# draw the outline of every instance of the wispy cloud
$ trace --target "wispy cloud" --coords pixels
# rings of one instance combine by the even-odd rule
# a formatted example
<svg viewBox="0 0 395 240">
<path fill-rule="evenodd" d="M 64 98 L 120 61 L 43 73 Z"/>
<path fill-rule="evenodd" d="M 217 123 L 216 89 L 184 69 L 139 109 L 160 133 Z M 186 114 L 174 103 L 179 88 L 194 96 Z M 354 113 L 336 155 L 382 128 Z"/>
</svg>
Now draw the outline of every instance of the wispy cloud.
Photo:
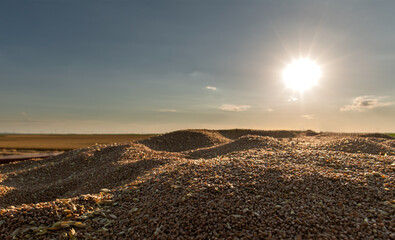
<svg viewBox="0 0 395 240">
<path fill-rule="evenodd" d="M 214 91 L 218 90 L 217 89 L 217 88 L 213 86 L 206 86 L 206 89 Z"/>
<path fill-rule="evenodd" d="M 23 112 L 19 113 L 23 116 L 27 116 L 29 114 L 25 112 Z"/>
<path fill-rule="evenodd" d="M 238 105 L 228 104 L 224 104 L 220 106 L 220 109 L 224 111 L 228 111 L 239 112 L 248 110 L 248 109 L 252 107 L 248 105 Z"/>
<path fill-rule="evenodd" d="M 271 108 L 266 109 L 267 112 L 271 112 L 275 111 Z"/>
<path fill-rule="evenodd" d="M 301 115 L 301 117 L 309 120 L 315 119 L 315 115 L 313 114 L 304 114 L 306 115 Z"/>
<path fill-rule="evenodd" d="M 188 74 L 191 78 L 196 79 L 207 79 L 211 78 L 211 75 L 207 73 L 199 71 L 196 71 L 192 72 Z"/>
<path fill-rule="evenodd" d="M 354 98 L 352 104 L 348 105 L 343 106 L 345 107 L 340 108 L 340 111 L 356 111 L 360 112 L 375 108 L 388 106 L 393 105 L 395 104 L 395 102 L 384 102 L 381 100 L 385 97 L 377 97 L 372 95 L 368 95 L 366 96 L 361 96 Z"/>
<path fill-rule="evenodd" d="M 200 76 L 204 75 L 204 73 L 197 71 L 189 73 L 189 77 L 190 76 L 194 78 L 200 77 Z"/>
<path fill-rule="evenodd" d="M 172 112 L 170 113 L 179 112 L 175 109 L 159 109 L 158 112 Z"/>
<path fill-rule="evenodd" d="M 0 123 L 47 123 L 51 121 L 46 120 L 42 120 L 26 119 L 0 119 Z"/>
<path fill-rule="evenodd" d="M 294 102 L 298 101 L 298 98 L 294 97 L 290 97 L 288 100 L 288 102 Z"/>
</svg>

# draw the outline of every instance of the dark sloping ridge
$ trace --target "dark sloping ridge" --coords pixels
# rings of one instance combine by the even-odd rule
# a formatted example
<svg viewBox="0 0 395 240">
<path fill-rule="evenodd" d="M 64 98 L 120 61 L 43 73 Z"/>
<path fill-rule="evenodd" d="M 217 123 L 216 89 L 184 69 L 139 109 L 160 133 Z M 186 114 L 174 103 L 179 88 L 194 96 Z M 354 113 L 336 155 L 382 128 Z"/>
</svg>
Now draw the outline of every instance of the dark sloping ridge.
<svg viewBox="0 0 395 240">
<path fill-rule="evenodd" d="M 376 138 L 392 139 L 395 139 L 395 137 L 390 136 L 390 135 L 379 133 L 367 133 L 369 134 L 364 134 L 360 135 L 361 137 Z"/>
<path fill-rule="evenodd" d="M 251 149 L 261 148 L 273 150 L 274 149 L 284 149 L 285 147 L 281 142 L 274 138 L 265 136 L 247 135 L 239 138 L 229 143 L 224 144 L 215 146 L 209 148 L 199 149 L 195 151 L 191 151 L 187 156 L 194 159 L 199 158 L 211 158 L 227 154 L 233 152 L 239 151 L 243 151 Z"/>
<path fill-rule="evenodd" d="M 191 150 L 201 148 L 208 147 L 229 142 L 230 140 L 226 138 L 222 135 L 215 131 L 209 130 L 183 130 L 167 133 L 162 135 L 139 141 L 141 143 L 154 150 L 158 151 L 179 152 Z"/>
<path fill-rule="evenodd" d="M 248 135 L 265 136 L 276 138 L 291 138 L 299 136 L 305 133 L 305 131 L 298 131 L 278 130 L 268 131 L 264 130 L 260 130 L 242 129 L 231 129 L 227 130 L 219 130 L 217 131 L 225 137 L 231 139 L 236 139 L 242 136 Z"/>
</svg>

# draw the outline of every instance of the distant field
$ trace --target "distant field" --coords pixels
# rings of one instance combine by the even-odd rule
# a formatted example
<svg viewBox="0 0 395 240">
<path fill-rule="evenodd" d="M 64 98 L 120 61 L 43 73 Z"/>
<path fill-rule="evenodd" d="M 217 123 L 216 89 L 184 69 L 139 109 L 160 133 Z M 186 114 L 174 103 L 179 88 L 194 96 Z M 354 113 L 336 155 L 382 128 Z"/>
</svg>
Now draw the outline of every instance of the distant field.
<svg viewBox="0 0 395 240">
<path fill-rule="evenodd" d="M 67 135 L 37 134 L 33 134 L 21 135 L 17 134 L 15 135 L 0 135 L 0 149 L 33 150 L 67 150 L 85 147 L 97 144 L 106 144 L 116 142 L 127 142 L 137 140 L 146 139 L 155 135 L 143 134 L 99 134 L 87 135 L 73 134 Z"/>
<path fill-rule="evenodd" d="M 389 136 L 395 137 L 395 133 L 387 133 L 387 135 L 391 135 Z"/>
</svg>

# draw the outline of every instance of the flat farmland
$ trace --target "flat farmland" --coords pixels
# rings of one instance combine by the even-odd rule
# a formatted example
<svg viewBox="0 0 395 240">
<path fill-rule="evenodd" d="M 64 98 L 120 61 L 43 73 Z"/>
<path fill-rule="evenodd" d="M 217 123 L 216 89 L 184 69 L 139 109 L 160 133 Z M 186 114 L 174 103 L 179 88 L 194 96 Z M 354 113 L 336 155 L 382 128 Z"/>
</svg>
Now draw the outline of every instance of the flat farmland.
<svg viewBox="0 0 395 240">
<path fill-rule="evenodd" d="M 121 143 L 130 142 L 130 141 L 146 139 L 155 135 L 147 134 L 74 134 L 69 134 L 65 135 L 59 134 L 12 134 L 8 135 L 0 135 L 0 151 L 4 151 L 12 149 L 15 150 L 36 150 L 40 151 L 57 150 L 68 150 L 86 147 L 98 144 L 107 144 L 116 142 Z"/>
</svg>

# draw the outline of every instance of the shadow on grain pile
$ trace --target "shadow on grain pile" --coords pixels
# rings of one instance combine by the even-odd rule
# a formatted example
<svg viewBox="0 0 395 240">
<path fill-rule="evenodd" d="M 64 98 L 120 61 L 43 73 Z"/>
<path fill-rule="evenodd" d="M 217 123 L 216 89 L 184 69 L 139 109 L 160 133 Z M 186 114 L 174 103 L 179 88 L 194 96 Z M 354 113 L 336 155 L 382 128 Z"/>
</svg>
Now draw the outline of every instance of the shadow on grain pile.
<svg viewBox="0 0 395 240">
<path fill-rule="evenodd" d="M 217 132 L 221 134 L 225 137 L 231 139 L 236 139 L 247 135 L 264 136 L 276 138 L 292 138 L 297 137 L 303 134 L 308 134 L 313 133 L 315 136 L 314 132 L 310 130 L 306 131 L 296 131 L 278 130 L 268 131 L 262 130 L 242 129 L 232 129 L 230 130 L 218 130 Z"/>
<path fill-rule="evenodd" d="M 367 134 L 362 134 L 359 136 L 363 137 L 372 138 L 391 139 L 395 139 L 395 138 L 391 136 L 386 134 L 376 133 L 369 133 Z"/>
<path fill-rule="evenodd" d="M 193 159 L 204 158 L 211 158 L 227 154 L 232 152 L 249 150 L 250 149 L 264 148 L 266 150 L 273 150 L 284 149 L 285 147 L 281 142 L 276 139 L 272 137 L 251 135 L 242 136 L 231 142 L 216 146 L 207 148 L 199 149 L 186 154 L 188 157 Z"/>
<path fill-rule="evenodd" d="M 180 130 L 182 131 L 177 131 L 150 138 L 146 140 L 138 141 L 141 143 L 154 150 L 159 151 L 175 152 L 179 152 L 208 147 L 229 142 L 230 140 L 220 134 L 216 131 L 210 130 Z"/>
<path fill-rule="evenodd" d="M 158 157 L 155 152 L 140 144 L 135 144 L 131 144 L 98 146 L 70 151 L 60 155 L 46 159 L 37 161 L 30 161 L 0 166 L 0 173 L 8 173 L 7 178 L 2 181 L 0 186 L 1 190 L 0 207 L 11 205 L 26 203 L 33 203 L 54 200 L 58 198 L 72 197 L 88 193 L 96 193 L 103 188 L 113 188 L 133 180 L 144 173 L 169 161 L 170 157 L 175 155 L 166 153 Z"/>
<path fill-rule="evenodd" d="M 209 166 L 186 163 L 180 166 L 176 171 L 169 172 L 156 177 L 160 182 L 150 179 L 138 186 L 140 191 L 125 195 L 121 195 L 114 201 L 129 202 L 133 199 L 145 199 L 136 203 L 134 207 L 141 210 L 135 213 L 129 224 L 131 230 L 129 236 L 133 239 L 153 237 L 151 229 L 157 229 L 160 224 L 160 233 L 171 238 L 176 238 L 180 231 L 187 236 L 193 236 L 197 239 L 207 239 L 214 231 L 225 238 L 238 235 L 241 239 L 251 239 L 255 236 L 261 239 L 305 239 L 311 230 L 316 227 L 313 222 L 322 228 L 309 237 L 318 238 L 322 232 L 335 234 L 334 231 L 344 232 L 344 219 L 347 219 L 348 227 L 354 230 L 364 221 L 364 216 L 380 202 L 388 201 L 391 197 L 390 193 L 350 181 L 325 177 L 319 174 L 313 174 L 293 175 L 294 169 L 280 170 L 276 168 L 262 168 L 262 166 L 243 162 L 236 164 L 231 162 L 223 165 Z M 369 235 L 367 228 L 362 228 L 358 231 L 350 231 L 348 235 L 355 239 Z M 359 207 L 351 202 L 359 202 L 365 198 L 364 207 Z M 144 221 L 144 216 L 155 216 L 155 221 Z M 302 227 L 296 229 L 288 225 L 297 224 Z M 386 206 L 385 211 L 392 212 L 390 206 Z M 321 214 L 324 207 L 329 214 Z M 204 175 L 205 182 L 200 180 L 200 175 Z M 130 210 L 125 207 L 119 214 Z M 157 204 L 160 195 L 161 204 Z M 250 180 L 253 175 L 254 181 Z"/>
</svg>

